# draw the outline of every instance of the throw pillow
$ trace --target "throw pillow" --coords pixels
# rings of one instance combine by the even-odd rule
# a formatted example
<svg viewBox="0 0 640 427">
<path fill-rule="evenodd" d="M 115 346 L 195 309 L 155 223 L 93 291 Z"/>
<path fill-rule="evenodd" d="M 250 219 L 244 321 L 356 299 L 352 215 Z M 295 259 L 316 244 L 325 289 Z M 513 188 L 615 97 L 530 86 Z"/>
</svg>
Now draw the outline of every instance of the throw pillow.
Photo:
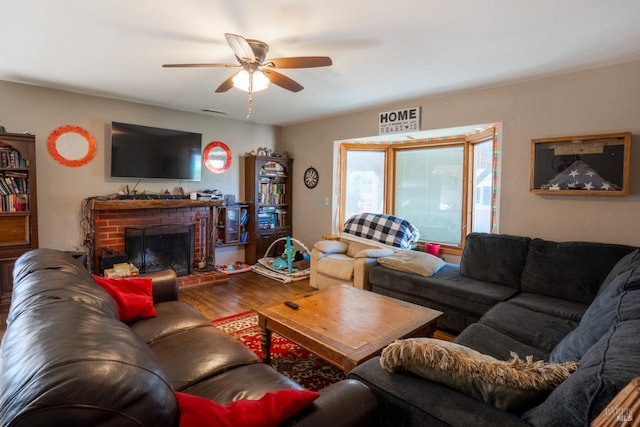
<svg viewBox="0 0 640 427">
<path fill-rule="evenodd" d="M 574 362 L 554 365 L 540 361 L 533 361 L 531 356 L 527 356 L 525 360 L 520 359 L 516 353 L 511 353 L 512 358 L 508 361 L 503 361 L 459 344 L 430 338 L 415 338 L 395 341 L 383 350 L 380 361 L 382 367 L 389 371 L 405 370 L 430 380 L 444 384 L 477 399 L 503 410 L 517 410 L 536 403 L 578 368 L 578 364 Z"/>
<path fill-rule="evenodd" d="M 613 280 L 621 274 L 638 267 L 640 264 L 640 249 L 636 249 L 620 259 L 616 264 L 611 270 L 601 285 L 598 291 L 598 295 L 602 293 L 607 290 Z"/>
<path fill-rule="evenodd" d="M 393 269 L 418 274 L 426 277 L 430 277 L 442 268 L 446 263 L 441 259 L 428 253 L 409 250 L 400 250 L 391 255 L 379 258 L 378 261 L 381 265 Z"/>
<path fill-rule="evenodd" d="M 542 403 L 523 414 L 522 418 L 533 426 L 593 426 L 592 422 L 630 380 L 640 373 L 640 341 L 637 334 L 640 329 L 640 320 L 627 320 L 616 323 L 597 343 L 590 348 L 580 362 L 580 368 L 565 381 L 558 386 Z M 609 418 L 610 426 L 637 426 L 638 419 L 634 416 L 633 422 L 615 422 L 617 417 Z M 621 406 L 619 410 L 624 411 L 629 406 Z M 637 303 L 635 311 L 637 319 L 638 309 Z"/>
<path fill-rule="evenodd" d="M 152 279 L 139 277 L 123 278 L 109 278 L 93 275 L 94 281 L 112 297 L 118 310 L 119 318 L 122 322 L 131 322 L 142 318 L 155 317 L 157 314 L 153 301 L 152 290 Z"/>
<path fill-rule="evenodd" d="M 179 392 L 175 392 L 179 409 L 179 427 L 274 427 L 309 405 L 318 397 L 319 393 L 307 390 L 284 389 L 266 393 L 263 397 L 257 400 L 238 400 L 225 405 L 220 404 L 205 398 Z"/>
</svg>

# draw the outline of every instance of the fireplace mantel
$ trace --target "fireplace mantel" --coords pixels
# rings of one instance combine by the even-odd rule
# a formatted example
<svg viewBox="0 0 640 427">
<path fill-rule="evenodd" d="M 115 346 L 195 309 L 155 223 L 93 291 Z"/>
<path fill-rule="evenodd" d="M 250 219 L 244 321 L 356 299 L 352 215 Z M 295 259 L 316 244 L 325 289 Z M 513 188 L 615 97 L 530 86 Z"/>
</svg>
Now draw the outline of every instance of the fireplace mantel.
<svg viewBox="0 0 640 427">
<path fill-rule="evenodd" d="M 144 209 L 160 209 L 183 208 L 206 207 L 217 207 L 223 204 L 223 200 L 209 200 L 171 199 L 150 199 L 146 200 L 142 199 L 118 200 L 104 200 L 92 199 L 91 209 L 95 211 L 106 211 Z"/>
</svg>

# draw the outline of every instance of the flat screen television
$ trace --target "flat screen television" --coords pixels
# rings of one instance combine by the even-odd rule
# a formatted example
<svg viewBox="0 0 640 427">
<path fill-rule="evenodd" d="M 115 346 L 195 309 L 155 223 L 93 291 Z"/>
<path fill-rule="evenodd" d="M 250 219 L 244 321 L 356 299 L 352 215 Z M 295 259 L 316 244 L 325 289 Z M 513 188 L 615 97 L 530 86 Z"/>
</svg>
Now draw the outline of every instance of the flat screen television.
<svg viewBox="0 0 640 427">
<path fill-rule="evenodd" d="M 111 150 L 110 173 L 111 177 L 124 178 L 147 178 L 180 180 L 201 181 L 201 153 L 202 135 L 198 133 L 166 129 L 118 122 L 111 122 Z"/>
</svg>

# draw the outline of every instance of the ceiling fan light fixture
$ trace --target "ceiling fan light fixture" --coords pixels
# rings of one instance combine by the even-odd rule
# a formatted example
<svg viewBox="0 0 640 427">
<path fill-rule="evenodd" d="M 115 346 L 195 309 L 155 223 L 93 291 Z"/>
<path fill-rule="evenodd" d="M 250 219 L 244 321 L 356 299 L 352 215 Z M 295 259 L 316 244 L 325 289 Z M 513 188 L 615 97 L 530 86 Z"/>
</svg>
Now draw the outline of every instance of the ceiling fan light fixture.
<svg viewBox="0 0 640 427">
<path fill-rule="evenodd" d="M 250 93 L 262 91 L 268 87 L 270 83 L 270 81 L 266 75 L 260 70 L 250 71 L 243 69 L 233 77 L 233 86 L 245 92 Z"/>
</svg>

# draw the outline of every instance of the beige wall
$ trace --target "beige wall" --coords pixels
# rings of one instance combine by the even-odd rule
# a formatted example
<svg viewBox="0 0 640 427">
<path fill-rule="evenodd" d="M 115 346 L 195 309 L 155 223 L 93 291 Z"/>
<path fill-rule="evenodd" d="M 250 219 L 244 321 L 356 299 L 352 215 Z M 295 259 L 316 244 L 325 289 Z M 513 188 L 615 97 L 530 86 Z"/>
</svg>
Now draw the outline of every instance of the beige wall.
<svg viewBox="0 0 640 427">
<path fill-rule="evenodd" d="M 287 150 L 294 159 L 294 235 L 308 246 L 332 229 L 333 207 L 324 205 L 324 199 L 332 196 L 333 141 L 377 135 L 378 112 L 421 105 L 422 130 L 495 122 L 503 123 L 500 217 L 499 232 L 558 240 L 581 240 L 621 243 L 640 246 L 640 103 L 640 61 L 625 64 L 543 79 L 453 95 L 411 100 L 401 103 L 384 105 L 374 109 L 285 127 L 282 134 L 282 149 Z M 542 196 L 529 193 L 530 142 L 533 138 L 610 132 L 629 131 L 633 133 L 632 150 L 631 195 L 624 197 L 562 196 Z M 312 164 L 320 172 L 320 181 L 315 189 L 307 189 L 302 182 L 303 171 Z"/>
<path fill-rule="evenodd" d="M 503 122 L 502 193 L 500 207 L 500 232 L 560 240 L 585 240 L 624 243 L 640 246 L 640 229 L 637 217 L 640 212 L 640 77 L 640 61 L 539 80 L 471 92 L 384 105 L 374 109 L 280 128 L 96 97 L 4 82 L 0 82 L 0 123 L 11 132 L 28 132 L 36 134 L 40 246 L 69 250 L 79 249 L 83 238 L 80 226 L 80 205 L 85 197 L 110 194 L 121 190 L 125 184 L 133 185 L 135 180 L 110 181 L 105 172 L 105 130 L 108 123 L 118 121 L 199 132 L 203 133 L 203 146 L 214 140 L 224 141 L 234 152 L 231 170 L 217 176 L 204 169 L 201 183 L 177 182 L 142 182 L 137 189 L 153 191 L 174 190 L 181 185 L 187 191 L 213 188 L 243 197 L 244 180 L 241 155 L 261 145 L 286 151 L 294 158 L 294 236 L 309 246 L 330 230 L 333 219 L 332 207 L 323 202 L 332 196 L 333 141 L 377 135 L 377 113 L 400 107 L 422 106 L 422 130 L 495 122 Z M 624 197 L 543 196 L 528 193 L 531 138 L 606 132 L 629 131 L 634 132 L 632 158 L 631 195 Z M 67 168 L 52 160 L 46 150 L 46 138 L 55 128 L 68 124 L 81 126 L 93 134 L 98 144 L 98 156 L 89 164 L 79 168 Z M 302 183 L 302 173 L 310 165 L 320 171 L 320 184 L 310 191 Z M 219 263 L 242 259 L 242 250 L 225 248 L 217 251 Z"/>
<path fill-rule="evenodd" d="M 48 247 L 66 250 L 80 249 L 83 238 L 80 222 L 80 209 L 82 200 L 86 197 L 111 194 L 120 191 L 127 184 L 132 188 L 137 180 L 113 180 L 107 177 L 105 162 L 105 140 L 108 136 L 107 130 L 111 121 L 117 121 L 203 133 L 203 148 L 210 141 L 224 141 L 233 152 L 232 166 L 224 174 L 213 174 L 203 167 L 202 182 L 154 181 L 142 181 L 136 189 L 162 193 L 166 188 L 173 194 L 179 186 L 188 191 L 210 189 L 217 189 L 226 194 L 234 194 L 242 200 L 244 186 L 242 160 L 241 155 L 260 146 L 274 148 L 280 137 L 280 128 L 221 118 L 209 115 L 189 113 L 115 100 L 4 82 L 0 81 L 0 123 L 9 132 L 28 132 L 36 135 L 36 144 L 40 247 Z M 83 127 L 95 137 L 98 149 L 95 159 L 87 165 L 77 168 L 63 167 L 50 157 L 47 150 L 47 137 L 56 128 L 65 125 L 75 125 Z M 225 263 L 244 259 L 243 250 L 234 248 L 222 248 L 217 250 L 218 262 Z"/>
</svg>

